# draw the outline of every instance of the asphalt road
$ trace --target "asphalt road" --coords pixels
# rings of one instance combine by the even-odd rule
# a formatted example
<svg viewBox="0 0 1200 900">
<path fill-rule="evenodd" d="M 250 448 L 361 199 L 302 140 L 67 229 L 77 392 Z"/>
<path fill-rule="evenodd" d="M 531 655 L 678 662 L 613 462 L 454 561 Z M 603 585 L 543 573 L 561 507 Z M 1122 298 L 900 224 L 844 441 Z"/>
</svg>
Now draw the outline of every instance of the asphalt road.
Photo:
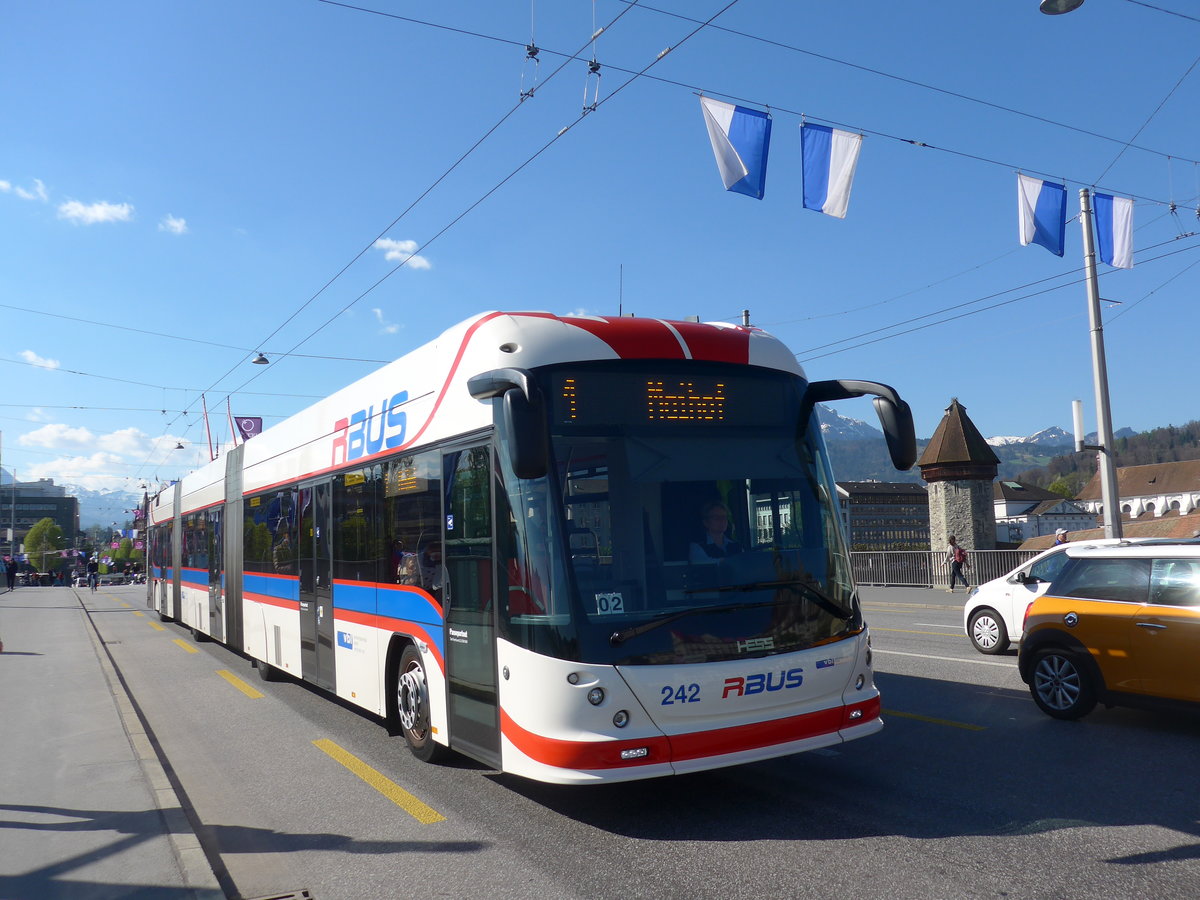
<svg viewBox="0 0 1200 900">
<path fill-rule="evenodd" d="M 411 896 L 512 898 L 887 897 L 1192 898 L 1200 896 L 1200 718 L 1103 708 L 1075 724 L 1051 720 L 1036 709 L 1016 671 L 1015 650 L 996 658 L 979 655 L 961 633 L 961 610 L 945 596 L 873 589 L 865 593 L 887 726 L 881 734 L 831 749 L 717 772 L 631 784 L 576 788 L 540 785 L 496 773 L 465 760 L 443 766 L 418 763 L 376 720 L 295 682 L 259 683 L 247 660 L 213 643 L 196 644 L 181 626 L 159 622 L 143 608 L 144 588 L 112 588 L 83 598 L 182 796 L 228 896 L 251 898 L 307 888 L 315 899 Z"/>
</svg>

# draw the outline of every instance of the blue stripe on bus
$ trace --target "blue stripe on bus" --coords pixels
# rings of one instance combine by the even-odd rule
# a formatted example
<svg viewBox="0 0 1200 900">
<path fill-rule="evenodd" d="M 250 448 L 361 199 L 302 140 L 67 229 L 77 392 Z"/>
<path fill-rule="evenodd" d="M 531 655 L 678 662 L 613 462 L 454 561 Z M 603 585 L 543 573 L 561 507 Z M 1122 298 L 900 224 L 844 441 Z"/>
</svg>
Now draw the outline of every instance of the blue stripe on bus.
<svg viewBox="0 0 1200 900">
<path fill-rule="evenodd" d="M 299 577 L 287 577 L 265 576 L 257 573 L 245 572 L 243 576 L 244 591 L 251 593 L 294 602 L 298 602 L 299 596 Z"/>
</svg>

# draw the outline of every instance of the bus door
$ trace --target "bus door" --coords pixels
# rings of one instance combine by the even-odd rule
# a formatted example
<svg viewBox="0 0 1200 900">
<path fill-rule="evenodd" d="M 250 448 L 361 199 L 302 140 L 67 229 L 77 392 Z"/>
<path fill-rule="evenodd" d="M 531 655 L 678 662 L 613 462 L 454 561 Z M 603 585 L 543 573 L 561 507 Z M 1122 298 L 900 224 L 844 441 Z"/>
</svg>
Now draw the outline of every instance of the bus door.
<svg viewBox="0 0 1200 900">
<path fill-rule="evenodd" d="M 446 627 L 445 654 L 448 688 L 449 745 L 498 768 L 500 759 L 495 633 L 490 447 L 482 444 L 446 453 L 443 457 L 443 585 L 442 598 Z"/>
<path fill-rule="evenodd" d="M 299 574 L 299 603 L 302 675 L 305 680 L 327 689 L 334 689 L 334 613 L 332 603 L 332 569 L 331 482 L 323 481 L 303 487 L 299 492 L 300 526 L 298 554 Z"/>
</svg>

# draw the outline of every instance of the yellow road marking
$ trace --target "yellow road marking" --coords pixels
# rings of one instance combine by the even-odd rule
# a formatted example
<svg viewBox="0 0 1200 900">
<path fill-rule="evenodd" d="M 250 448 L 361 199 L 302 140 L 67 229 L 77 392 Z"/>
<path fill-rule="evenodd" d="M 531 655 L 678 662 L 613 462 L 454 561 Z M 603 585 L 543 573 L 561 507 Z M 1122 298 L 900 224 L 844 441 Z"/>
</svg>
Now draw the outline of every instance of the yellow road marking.
<svg viewBox="0 0 1200 900">
<path fill-rule="evenodd" d="M 423 824 L 432 824 L 445 821 L 445 817 L 421 801 L 392 781 L 329 739 L 319 739 L 311 743 L 348 769 Z"/>
<path fill-rule="evenodd" d="M 189 653 L 198 653 L 199 651 L 182 639 L 175 639 L 173 642 Z"/>
<path fill-rule="evenodd" d="M 133 613 L 136 617 L 144 617 L 144 613 L 135 610 Z"/>
<path fill-rule="evenodd" d="M 119 605 L 126 608 L 130 608 L 130 604 L 127 603 L 123 601 L 118 601 L 118 605 Z"/>
<path fill-rule="evenodd" d="M 252 699 L 264 698 L 263 694 L 239 678 L 228 670 L 218 670 L 216 674 L 220 676 L 248 697 Z"/>
<path fill-rule="evenodd" d="M 886 709 L 880 710 L 883 714 L 951 727 L 972 731 L 979 731 L 986 730 L 986 727 L 972 724 L 958 722 L 911 713 L 901 712 L 896 710 Z"/>
<path fill-rule="evenodd" d="M 873 625 L 870 630 L 873 632 L 885 632 L 943 636 L 960 637 L 962 631 L 956 633 L 920 631 L 878 627 Z"/>
<path fill-rule="evenodd" d="M 149 626 L 157 631 L 166 631 L 165 627 L 158 623 L 151 621 L 147 623 Z"/>
</svg>

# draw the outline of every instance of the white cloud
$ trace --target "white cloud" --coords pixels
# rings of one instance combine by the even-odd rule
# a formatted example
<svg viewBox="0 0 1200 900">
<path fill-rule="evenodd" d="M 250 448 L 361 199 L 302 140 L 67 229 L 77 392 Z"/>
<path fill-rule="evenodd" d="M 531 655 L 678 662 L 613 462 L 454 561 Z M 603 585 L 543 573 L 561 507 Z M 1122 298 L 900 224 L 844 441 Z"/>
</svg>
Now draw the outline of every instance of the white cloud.
<svg viewBox="0 0 1200 900">
<path fill-rule="evenodd" d="M 418 247 L 417 242 L 412 240 L 399 241 L 385 238 L 375 240 L 374 246 L 385 251 L 385 260 L 399 262 L 407 260 L 407 267 L 413 269 L 423 269 L 427 270 L 431 268 L 431 264 L 425 257 L 414 254 Z"/>
<path fill-rule="evenodd" d="M 136 455 L 146 450 L 147 435 L 136 427 L 129 427 L 100 437 L 96 445 L 105 450 L 126 455 Z"/>
<path fill-rule="evenodd" d="M 132 205 L 127 203 L 114 204 L 102 201 L 86 205 L 77 201 L 68 201 L 58 207 L 59 218 L 65 219 L 76 224 L 88 225 L 112 222 L 126 222 L 132 220 L 134 209 Z"/>
<path fill-rule="evenodd" d="M 181 438 L 174 435 L 151 437 L 134 426 L 97 436 L 88 429 L 57 423 L 44 426 L 17 439 L 22 446 L 45 448 L 62 454 L 57 458 L 22 469 L 22 479 L 51 478 L 58 483 L 73 483 L 92 490 L 129 489 L 133 472 L 143 472 L 139 477 L 149 479 L 146 469 L 151 473 L 160 468 L 171 471 L 171 478 L 180 465 L 191 465 L 184 453 L 175 449 Z M 186 444 L 202 462 L 207 462 L 206 451 L 201 451 L 198 444 Z"/>
<path fill-rule="evenodd" d="M 372 312 L 375 316 L 381 327 L 380 332 L 386 334 L 396 334 L 402 327 L 398 324 L 386 322 L 383 312 L 380 308 L 372 308 Z"/>
<path fill-rule="evenodd" d="M 23 199 L 28 200 L 38 200 L 43 202 L 47 201 L 48 197 L 44 184 L 40 179 L 34 179 L 34 187 L 32 191 L 22 188 L 18 186 L 14 188 L 16 194 Z"/>
<path fill-rule="evenodd" d="M 50 416 L 46 411 L 39 407 L 35 407 L 29 411 L 26 415 L 27 420 L 34 422 L 47 422 L 50 420 Z"/>
<path fill-rule="evenodd" d="M 26 468 L 22 474 L 22 479 L 36 480 L 40 478 L 51 478 L 57 483 L 67 482 L 79 485 L 90 490 L 109 490 L 125 487 L 126 476 L 115 474 L 114 468 L 128 466 L 127 462 L 117 455 L 104 452 L 95 452 L 87 456 L 62 457 L 48 462 L 35 464 Z"/>
<path fill-rule="evenodd" d="M 158 230 L 167 232 L 177 235 L 181 235 L 189 232 L 185 218 L 178 218 L 168 213 L 158 225 Z"/>
<path fill-rule="evenodd" d="M 75 428 L 62 423 L 49 424 L 19 437 L 17 442 L 23 446 L 34 446 L 54 450 L 85 449 L 94 446 L 95 435 L 88 428 Z"/>
<path fill-rule="evenodd" d="M 12 187 L 11 183 L 7 181 L 0 179 L 0 192 L 4 192 L 6 193 L 11 191 Z"/>
<path fill-rule="evenodd" d="M 43 358 L 39 356 L 31 350 L 22 350 L 19 355 L 28 363 L 35 366 L 50 369 L 56 369 L 60 367 L 60 361 L 47 358 Z"/>
</svg>

